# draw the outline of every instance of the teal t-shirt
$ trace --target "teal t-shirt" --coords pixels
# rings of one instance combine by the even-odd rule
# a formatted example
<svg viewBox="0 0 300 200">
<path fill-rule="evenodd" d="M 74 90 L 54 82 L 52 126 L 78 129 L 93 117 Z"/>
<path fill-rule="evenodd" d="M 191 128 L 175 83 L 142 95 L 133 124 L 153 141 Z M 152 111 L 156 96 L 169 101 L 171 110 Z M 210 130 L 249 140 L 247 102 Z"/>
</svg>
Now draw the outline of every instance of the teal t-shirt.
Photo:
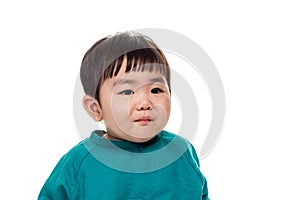
<svg viewBox="0 0 300 200">
<path fill-rule="evenodd" d="M 102 138 L 104 131 L 93 131 L 90 137 L 81 142 L 64 155 L 54 169 L 41 190 L 38 199 L 41 200 L 73 200 L 77 199 L 88 200 L 159 200 L 209 200 L 206 180 L 200 171 L 199 166 L 199 161 L 192 145 L 187 141 L 181 137 L 166 131 L 162 131 L 150 141 L 143 143 L 134 143 L 126 141 L 112 141 Z"/>
</svg>

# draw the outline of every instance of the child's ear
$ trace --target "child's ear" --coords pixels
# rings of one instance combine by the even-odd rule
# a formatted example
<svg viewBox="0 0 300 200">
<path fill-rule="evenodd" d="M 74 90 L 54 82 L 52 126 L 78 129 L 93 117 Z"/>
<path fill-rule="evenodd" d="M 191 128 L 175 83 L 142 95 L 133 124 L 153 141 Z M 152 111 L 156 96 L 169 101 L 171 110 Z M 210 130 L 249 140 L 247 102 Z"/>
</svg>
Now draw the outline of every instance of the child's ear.
<svg viewBox="0 0 300 200">
<path fill-rule="evenodd" d="M 102 120 L 103 119 L 102 114 L 101 108 L 97 100 L 94 98 L 88 95 L 85 95 L 83 98 L 83 106 L 86 111 L 94 120 L 98 122 Z"/>
</svg>

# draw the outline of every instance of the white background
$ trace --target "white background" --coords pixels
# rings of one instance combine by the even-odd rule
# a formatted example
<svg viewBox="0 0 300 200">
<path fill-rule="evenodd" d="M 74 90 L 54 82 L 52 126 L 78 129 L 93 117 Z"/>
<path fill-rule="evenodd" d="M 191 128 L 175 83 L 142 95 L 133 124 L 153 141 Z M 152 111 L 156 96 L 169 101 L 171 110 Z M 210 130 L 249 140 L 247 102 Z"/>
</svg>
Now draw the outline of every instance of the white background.
<svg viewBox="0 0 300 200">
<path fill-rule="evenodd" d="M 36 199 L 40 189 L 60 157 L 80 141 L 73 119 L 73 90 L 83 53 L 97 40 L 114 32 L 144 28 L 165 28 L 181 33 L 198 43 L 208 54 L 216 65 L 224 85 L 226 96 L 226 119 L 220 140 L 211 154 L 201 161 L 201 169 L 208 181 L 210 196 L 212 200 L 269 199 L 299 199 L 300 164 L 299 160 L 300 108 L 299 79 L 300 27 L 300 8 L 296 0 L 274 1 L 261 0 L 243 1 L 155 1 L 139 1 L 135 0 L 115 2 L 111 1 L 30 1 L 1 1 L 0 6 L 0 53 L 1 57 L 0 78 L 1 104 L 0 103 L 1 135 L 0 155 L 1 160 L 0 181 L 1 186 L 0 199 Z M 199 150 L 199 144 L 194 142 L 195 147 Z"/>
</svg>

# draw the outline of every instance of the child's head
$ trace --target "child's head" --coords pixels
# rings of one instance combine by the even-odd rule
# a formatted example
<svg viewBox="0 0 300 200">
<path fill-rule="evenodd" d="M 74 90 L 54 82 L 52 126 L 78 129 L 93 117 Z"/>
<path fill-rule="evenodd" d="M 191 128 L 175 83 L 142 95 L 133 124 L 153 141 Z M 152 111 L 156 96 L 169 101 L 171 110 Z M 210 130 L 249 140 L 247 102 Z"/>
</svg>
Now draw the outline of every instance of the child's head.
<svg viewBox="0 0 300 200">
<path fill-rule="evenodd" d="M 162 130 L 168 120 L 170 112 L 170 69 L 167 60 L 163 53 L 149 37 L 136 33 L 126 32 L 124 33 L 119 33 L 113 36 L 104 38 L 95 43 L 87 52 L 82 61 L 80 75 L 84 90 L 86 94 L 83 100 L 84 107 L 90 116 L 97 121 L 103 120 L 107 129 L 107 135 L 112 139 L 118 139 L 136 142 L 141 142 L 146 141 L 152 138 Z"/>
</svg>

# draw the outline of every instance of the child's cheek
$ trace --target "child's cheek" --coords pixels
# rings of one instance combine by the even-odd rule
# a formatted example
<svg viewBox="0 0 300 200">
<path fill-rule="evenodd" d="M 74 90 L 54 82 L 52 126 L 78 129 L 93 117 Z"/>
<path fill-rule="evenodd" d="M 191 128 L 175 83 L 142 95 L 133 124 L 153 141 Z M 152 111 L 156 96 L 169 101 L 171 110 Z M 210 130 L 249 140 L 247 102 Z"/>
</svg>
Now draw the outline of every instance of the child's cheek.
<svg viewBox="0 0 300 200">
<path fill-rule="evenodd" d="M 112 100 L 112 112 L 114 120 L 117 124 L 119 127 L 123 129 L 131 126 L 129 122 L 130 122 L 130 118 L 129 103 L 128 99 L 123 97 L 113 97 Z"/>
</svg>

